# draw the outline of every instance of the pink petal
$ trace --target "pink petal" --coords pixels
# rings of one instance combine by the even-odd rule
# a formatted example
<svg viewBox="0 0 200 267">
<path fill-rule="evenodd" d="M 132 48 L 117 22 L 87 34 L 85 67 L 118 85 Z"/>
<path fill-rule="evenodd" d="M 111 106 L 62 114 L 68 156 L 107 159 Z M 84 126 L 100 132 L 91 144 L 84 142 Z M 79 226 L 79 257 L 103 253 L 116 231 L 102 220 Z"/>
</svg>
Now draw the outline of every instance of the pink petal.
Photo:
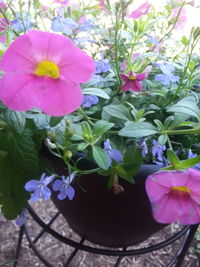
<svg viewBox="0 0 200 267">
<path fill-rule="evenodd" d="M 106 14 L 109 14 L 109 11 L 106 9 L 105 0 L 99 0 L 101 8 Z"/>
<path fill-rule="evenodd" d="M 142 85 L 140 81 L 134 80 L 133 81 L 133 87 L 134 88 L 130 89 L 136 92 L 137 92 L 141 91 L 142 87 Z"/>
<path fill-rule="evenodd" d="M 121 86 L 121 90 L 125 91 L 130 90 L 132 90 L 133 86 L 133 82 L 130 80 L 128 80 L 125 84 Z"/>
<path fill-rule="evenodd" d="M 55 80 L 49 79 L 48 84 L 48 86 L 45 80 L 44 82 L 44 86 L 47 86 L 46 90 L 43 90 L 41 94 L 41 99 L 39 104 L 38 105 L 39 108 L 47 114 L 53 116 L 60 116 L 71 113 L 72 112 L 78 109 L 82 102 L 82 94 L 80 86 L 77 84 L 69 81 L 59 80 Z"/>
<path fill-rule="evenodd" d="M 137 8 L 136 10 L 132 11 L 132 13 L 127 16 L 135 19 L 136 19 L 142 16 L 143 15 L 147 14 L 147 13 L 149 10 L 151 6 L 152 5 L 147 2 L 144 3 Z"/>
<path fill-rule="evenodd" d="M 6 106 L 7 106 L 11 109 L 19 111 L 26 111 L 34 107 L 39 108 L 43 111 L 49 115 L 54 116 L 60 116 L 71 113 L 77 109 L 81 105 L 82 101 L 82 97 L 81 88 L 76 84 L 72 82 L 68 81 L 64 81 L 60 79 L 55 80 L 48 77 L 39 77 L 32 75 L 25 74 L 17 75 L 13 73 L 6 73 L 0 81 L 0 98 Z"/>
<path fill-rule="evenodd" d="M 140 81 L 144 80 L 146 76 L 145 73 L 139 73 L 141 74 L 136 74 L 135 76 L 138 81 Z"/>
<path fill-rule="evenodd" d="M 35 94 L 35 90 L 33 84 L 34 78 L 33 80 L 33 75 L 27 74 L 20 74 L 20 75 L 13 73 L 8 73 L 4 74 L 0 81 L 0 100 L 2 100 L 4 104 L 10 108 L 11 109 L 19 111 L 25 111 L 33 107 L 34 107 L 35 101 L 37 96 Z M 37 107 L 36 104 L 35 107 Z"/>
<path fill-rule="evenodd" d="M 185 225 L 192 224 L 199 224 L 200 222 L 200 206 L 196 204 L 196 203 L 191 200 L 188 204 L 183 207 L 183 212 L 179 219 L 178 220 L 180 223 Z"/>
<path fill-rule="evenodd" d="M 33 57 L 32 46 L 32 45 L 27 35 L 23 35 L 19 37 L 12 43 L 4 54 L 0 63 L 0 67 L 3 71 L 8 72 L 16 71 L 20 73 L 22 71 L 28 73 L 33 73 L 36 63 L 36 62 Z"/>
<path fill-rule="evenodd" d="M 128 79 L 129 76 L 125 74 L 120 74 L 121 79 L 125 81 L 126 82 L 128 82 L 129 78 Z"/>
</svg>

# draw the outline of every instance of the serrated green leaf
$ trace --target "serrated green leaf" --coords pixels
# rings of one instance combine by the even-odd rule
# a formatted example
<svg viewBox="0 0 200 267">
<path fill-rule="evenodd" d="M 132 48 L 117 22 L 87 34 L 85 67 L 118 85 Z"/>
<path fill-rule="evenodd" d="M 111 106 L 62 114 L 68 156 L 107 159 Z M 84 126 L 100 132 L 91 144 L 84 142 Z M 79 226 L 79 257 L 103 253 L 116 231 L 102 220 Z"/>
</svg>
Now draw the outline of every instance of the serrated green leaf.
<svg viewBox="0 0 200 267">
<path fill-rule="evenodd" d="M 108 169 L 110 165 L 109 164 L 109 158 L 107 154 L 103 149 L 99 147 L 94 145 L 93 147 L 92 145 L 92 149 L 93 157 L 98 166 L 103 169 L 106 170 Z"/>
<path fill-rule="evenodd" d="M 8 142 L 8 152 L 12 159 L 16 161 L 19 165 L 23 165 L 24 168 L 28 170 L 34 168 L 32 169 L 37 169 L 39 164 L 38 159 L 38 154 L 34 143 L 32 139 L 32 132 L 27 129 L 26 131 L 25 131 L 21 134 L 10 132 L 9 131 L 7 138 Z"/>
<path fill-rule="evenodd" d="M 119 131 L 119 135 L 121 136 L 137 138 L 145 136 L 153 135 L 158 133 L 158 131 L 152 124 L 145 122 L 127 122 L 124 128 L 123 128 Z"/>
<path fill-rule="evenodd" d="M 110 99 L 110 97 L 106 92 L 101 89 L 95 88 L 84 88 L 82 91 L 84 95 L 95 95 L 102 98 L 106 99 Z"/>
<path fill-rule="evenodd" d="M 22 112 L 13 111 L 8 109 L 1 115 L 3 120 L 5 120 L 10 126 L 10 127 L 14 128 L 15 131 L 19 133 L 22 133 L 25 127 L 26 119 L 25 114 Z"/>
</svg>

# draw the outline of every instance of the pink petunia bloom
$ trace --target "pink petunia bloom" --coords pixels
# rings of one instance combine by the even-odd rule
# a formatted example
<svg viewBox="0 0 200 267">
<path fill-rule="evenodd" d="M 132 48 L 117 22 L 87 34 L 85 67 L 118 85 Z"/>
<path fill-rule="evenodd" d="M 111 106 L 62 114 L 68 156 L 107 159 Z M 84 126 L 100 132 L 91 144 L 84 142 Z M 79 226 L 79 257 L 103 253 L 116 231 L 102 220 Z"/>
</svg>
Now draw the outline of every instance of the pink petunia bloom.
<svg viewBox="0 0 200 267">
<path fill-rule="evenodd" d="M 122 90 L 124 91 L 131 90 L 137 92 L 141 91 L 142 87 L 142 85 L 141 81 L 145 79 L 146 76 L 145 73 L 135 74 L 131 71 L 130 71 L 129 75 L 124 74 L 120 74 L 121 79 L 125 82 L 121 87 Z"/>
<path fill-rule="evenodd" d="M 65 115 L 74 111 L 82 104 L 82 94 L 80 84 L 88 81 L 93 74 L 95 67 L 92 58 L 75 46 L 71 40 L 67 37 L 57 34 L 34 30 L 32 30 L 25 34 L 21 35 L 12 43 L 3 56 L 0 65 L 0 69 L 4 71 L 3 76 L 0 81 L 0 100 L 11 109 L 19 111 L 26 111 L 34 107 L 39 108 L 48 115 L 57 116 Z"/>
<path fill-rule="evenodd" d="M 103 11 L 107 14 L 109 14 L 109 12 L 106 7 L 105 2 L 105 0 L 99 0 L 100 6 Z"/>
<path fill-rule="evenodd" d="M 191 168 L 187 170 L 181 171 L 174 170 L 170 171 L 162 171 L 151 175 L 147 178 L 146 183 L 146 190 L 151 204 L 153 216 L 155 220 L 161 223 L 171 223 L 177 221 L 184 225 L 191 224 L 196 224 L 200 223 L 200 171 Z"/>
<path fill-rule="evenodd" d="M 147 14 L 151 6 L 151 4 L 147 1 L 141 5 L 136 9 L 129 14 L 128 17 L 136 19 L 140 18 L 142 16 Z"/>
</svg>

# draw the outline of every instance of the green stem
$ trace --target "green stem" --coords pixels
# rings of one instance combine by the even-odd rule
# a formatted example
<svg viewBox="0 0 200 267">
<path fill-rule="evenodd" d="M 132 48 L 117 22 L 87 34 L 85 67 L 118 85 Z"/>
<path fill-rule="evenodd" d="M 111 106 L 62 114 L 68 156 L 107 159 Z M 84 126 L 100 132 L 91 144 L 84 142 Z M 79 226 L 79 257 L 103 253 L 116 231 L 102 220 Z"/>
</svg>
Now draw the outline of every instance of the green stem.
<svg viewBox="0 0 200 267">
<path fill-rule="evenodd" d="M 196 134 L 194 133 L 199 134 L 200 132 L 200 127 L 199 127 L 195 129 L 178 130 L 170 130 L 168 131 L 166 130 L 161 133 L 164 135 L 170 135 L 185 134 Z"/>
</svg>

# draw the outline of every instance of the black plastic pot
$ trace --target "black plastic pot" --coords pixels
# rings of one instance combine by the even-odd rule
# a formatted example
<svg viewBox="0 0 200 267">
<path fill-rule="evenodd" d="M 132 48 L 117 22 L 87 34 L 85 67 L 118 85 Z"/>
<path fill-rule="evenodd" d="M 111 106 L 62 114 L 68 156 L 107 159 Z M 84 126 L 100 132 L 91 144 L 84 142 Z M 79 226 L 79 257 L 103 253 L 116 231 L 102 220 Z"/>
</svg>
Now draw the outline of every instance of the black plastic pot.
<svg viewBox="0 0 200 267">
<path fill-rule="evenodd" d="M 109 247 L 123 247 L 133 245 L 146 239 L 156 232 L 165 227 L 167 225 L 157 223 L 152 217 L 150 204 L 145 189 L 145 180 L 147 176 L 159 170 L 159 166 L 153 165 L 142 165 L 142 166 L 139 172 L 135 177 L 136 183 L 132 185 L 121 178 L 120 183 L 124 188 L 124 192 L 115 195 L 112 189 L 107 189 L 107 185 L 108 177 L 101 176 L 96 173 L 85 175 L 74 181 L 73 186 L 75 189 L 75 196 L 73 200 L 58 200 L 55 193 L 52 196 L 53 202 L 66 219 L 69 224 L 74 230 L 76 232 L 90 241 L 97 244 Z M 54 161 L 53 165 L 55 172 L 61 175 L 66 174 L 62 165 L 59 161 Z M 87 169 L 89 164 L 89 168 L 93 168 L 93 164 L 85 159 L 83 159 L 79 163 L 83 169 Z"/>
</svg>

